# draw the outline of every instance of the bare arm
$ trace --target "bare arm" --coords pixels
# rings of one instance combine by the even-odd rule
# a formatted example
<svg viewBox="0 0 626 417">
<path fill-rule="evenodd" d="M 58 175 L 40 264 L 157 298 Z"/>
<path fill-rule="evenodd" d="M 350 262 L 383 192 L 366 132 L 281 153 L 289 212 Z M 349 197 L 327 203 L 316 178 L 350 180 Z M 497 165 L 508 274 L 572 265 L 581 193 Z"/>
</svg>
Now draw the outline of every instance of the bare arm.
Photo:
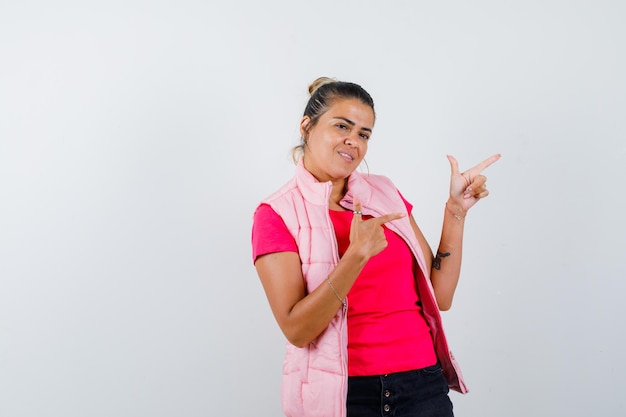
<svg viewBox="0 0 626 417">
<path fill-rule="evenodd" d="M 423 251 L 426 263 L 426 268 L 428 269 L 439 309 L 444 311 L 450 309 L 460 274 L 462 255 L 463 220 L 459 221 L 452 214 L 446 210 L 440 243 L 437 254 L 433 255 L 432 251 L 426 240 L 422 234 L 414 219 L 411 216 L 411 223 Z"/>
<path fill-rule="evenodd" d="M 258 258 L 255 265 L 276 321 L 291 344 L 300 347 L 306 346 L 324 331 L 342 304 L 340 298 L 344 299 L 370 257 L 382 251 L 387 245 L 382 226 L 386 222 L 400 218 L 403 214 L 395 213 L 363 221 L 360 215 L 355 214 L 352 222 L 350 234 L 350 244 L 340 261 L 328 278 L 332 284 L 324 283 L 307 295 L 300 262 L 298 254 L 291 252 L 282 252 L 264 255 Z M 361 211 L 360 204 L 356 204 L 356 210 Z M 333 289 L 337 291 L 339 298 Z"/>
<path fill-rule="evenodd" d="M 451 167 L 451 175 L 450 196 L 446 204 L 440 242 L 436 253 L 434 257 L 428 244 L 413 218 L 411 218 L 411 223 L 424 254 L 438 305 L 441 310 L 449 310 L 451 306 L 460 275 L 462 255 L 462 251 L 465 216 L 468 210 L 480 199 L 486 197 L 489 193 L 485 186 L 486 178 L 481 172 L 500 158 L 500 154 L 492 156 L 471 169 L 461 174 L 456 160 L 453 156 L 448 156 Z"/>
</svg>

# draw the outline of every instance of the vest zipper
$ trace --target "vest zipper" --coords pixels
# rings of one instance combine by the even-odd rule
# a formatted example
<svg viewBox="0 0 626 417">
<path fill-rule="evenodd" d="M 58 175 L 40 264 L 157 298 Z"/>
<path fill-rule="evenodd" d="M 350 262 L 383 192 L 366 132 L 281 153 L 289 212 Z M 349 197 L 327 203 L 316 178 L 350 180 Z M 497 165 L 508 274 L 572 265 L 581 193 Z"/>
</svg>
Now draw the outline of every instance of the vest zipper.
<svg viewBox="0 0 626 417">
<path fill-rule="evenodd" d="M 341 311 L 340 336 L 340 359 L 342 366 L 343 376 L 343 382 L 342 386 L 344 399 L 341 410 L 340 417 L 345 417 L 347 413 L 346 407 L 348 379 L 347 358 L 347 340 L 345 340 L 344 335 L 346 331 L 348 306 L 348 297 L 346 293 L 345 299 L 345 303 L 342 303 Z M 329 184 L 326 190 L 325 206 L 325 211 L 326 219 L 328 223 L 329 229 L 333 231 L 331 237 L 332 249 L 334 260 L 334 266 L 336 267 L 339 262 L 338 245 L 334 226 L 330 217 L 329 210 L 329 199 L 332 186 Z"/>
</svg>

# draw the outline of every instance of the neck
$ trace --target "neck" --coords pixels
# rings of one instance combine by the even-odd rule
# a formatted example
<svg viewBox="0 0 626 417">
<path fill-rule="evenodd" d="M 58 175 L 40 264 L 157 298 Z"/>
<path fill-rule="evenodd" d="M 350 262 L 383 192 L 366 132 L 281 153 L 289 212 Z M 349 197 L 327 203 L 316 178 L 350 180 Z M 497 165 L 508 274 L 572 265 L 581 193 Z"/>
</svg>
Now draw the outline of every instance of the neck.
<svg viewBox="0 0 626 417">
<path fill-rule="evenodd" d="M 322 182 L 330 181 L 332 184 L 332 188 L 329 199 L 329 208 L 335 210 L 344 210 L 339 203 L 343 198 L 347 191 L 348 178 L 341 178 L 335 179 L 324 176 L 319 175 L 308 167 L 306 155 L 304 155 L 302 161 L 304 168 L 319 181 Z"/>
<path fill-rule="evenodd" d="M 348 181 L 346 178 L 341 180 L 333 181 L 332 184 L 332 188 L 329 199 L 329 208 L 335 210 L 343 210 L 343 207 L 340 206 L 340 202 L 346 194 Z"/>
</svg>

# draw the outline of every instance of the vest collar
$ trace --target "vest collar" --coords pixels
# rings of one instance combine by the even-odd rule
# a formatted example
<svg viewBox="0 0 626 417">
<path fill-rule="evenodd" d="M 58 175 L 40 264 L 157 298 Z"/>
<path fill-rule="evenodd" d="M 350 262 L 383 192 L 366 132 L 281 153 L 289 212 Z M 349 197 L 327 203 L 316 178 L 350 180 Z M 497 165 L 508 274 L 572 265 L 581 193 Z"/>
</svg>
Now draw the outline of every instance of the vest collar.
<svg viewBox="0 0 626 417">
<path fill-rule="evenodd" d="M 314 204 L 327 206 L 332 188 L 332 184 L 330 181 L 326 182 L 319 182 L 304 166 L 302 157 L 297 164 L 295 177 L 297 186 L 301 191 L 304 198 Z M 362 174 L 354 170 L 348 179 L 348 191 L 340 203 L 345 209 L 353 210 L 354 199 L 358 198 L 364 206 L 369 205 L 372 197 L 372 191 L 370 186 Z"/>
</svg>

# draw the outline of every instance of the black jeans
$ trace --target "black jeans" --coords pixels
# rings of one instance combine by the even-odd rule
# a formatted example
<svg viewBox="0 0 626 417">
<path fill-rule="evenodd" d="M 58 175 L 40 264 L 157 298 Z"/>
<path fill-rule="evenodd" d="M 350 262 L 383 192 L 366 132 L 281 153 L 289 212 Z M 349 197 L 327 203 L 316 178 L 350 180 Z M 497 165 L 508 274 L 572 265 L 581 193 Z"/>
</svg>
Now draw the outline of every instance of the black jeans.
<svg viewBox="0 0 626 417">
<path fill-rule="evenodd" d="M 453 407 L 448 395 L 449 391 L 448 385 L 441 369 L 439 364 L 421 369 L 378 376 L 348 377 L 347 417 L 453 417 Z"/>
</svg>

